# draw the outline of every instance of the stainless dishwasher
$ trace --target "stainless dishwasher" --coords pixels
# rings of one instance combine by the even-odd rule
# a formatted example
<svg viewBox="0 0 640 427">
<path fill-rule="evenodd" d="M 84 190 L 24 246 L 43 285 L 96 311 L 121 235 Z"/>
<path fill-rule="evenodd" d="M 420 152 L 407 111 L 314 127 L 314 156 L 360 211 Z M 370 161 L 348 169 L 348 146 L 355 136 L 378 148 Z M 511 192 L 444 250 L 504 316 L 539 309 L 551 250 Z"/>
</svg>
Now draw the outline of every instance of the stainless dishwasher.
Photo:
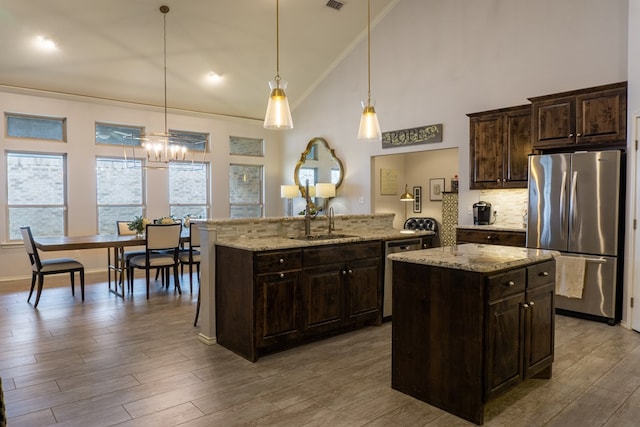
<svg viewBox="0 0 640 427">
<path fill-rule="evenodd" d="M 383 319 L 388 318 L 392 315 L 392 261 L 388 260 L 388 255 L 395 253 L 406 251 L 417 250 L 422 249 L 423 245 L 422 238 L 417 238 L 385 241 L 385 268 L 383 301 Z"/>
</svg>

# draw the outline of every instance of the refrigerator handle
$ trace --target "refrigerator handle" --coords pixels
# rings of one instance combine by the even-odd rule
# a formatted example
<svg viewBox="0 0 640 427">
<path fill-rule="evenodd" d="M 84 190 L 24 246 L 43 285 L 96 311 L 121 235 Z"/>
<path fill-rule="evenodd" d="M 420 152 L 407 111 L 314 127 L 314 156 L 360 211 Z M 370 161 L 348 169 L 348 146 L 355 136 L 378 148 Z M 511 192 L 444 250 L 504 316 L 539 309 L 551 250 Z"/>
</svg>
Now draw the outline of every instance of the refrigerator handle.
<svg viewBox="0 0 640 427">
<path fill-rule="evenodd" d="M 567 224 L 566 201 L 566 190 L 567 172 L 563 172 L 560 196 L 560 231 L 562 235 L 566 234 L 565 225 Z"/>
<path fill-rule="evenodd" d="M 578 172 L 574 171 L 572 175 L 571 191 L 570 198 L 570 212 L 571 224 L 570 222 L 571 229 L 572 234 L 575 230 L 575 226 L 577 219 L 577 210 L 576 206 L 577 200 L 577 182 Z"/>
</svg>

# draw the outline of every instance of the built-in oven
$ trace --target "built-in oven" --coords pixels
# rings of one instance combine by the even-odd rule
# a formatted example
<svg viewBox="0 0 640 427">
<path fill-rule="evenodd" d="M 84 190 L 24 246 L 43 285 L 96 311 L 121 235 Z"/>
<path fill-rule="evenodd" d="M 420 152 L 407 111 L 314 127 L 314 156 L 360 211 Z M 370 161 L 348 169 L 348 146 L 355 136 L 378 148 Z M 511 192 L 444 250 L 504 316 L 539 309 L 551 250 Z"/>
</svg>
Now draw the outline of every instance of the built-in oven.
<svg viewBox="0 0 640 427">
<path fill-rule="evenodd" d="M 383 304 L 383 319 L 386 320 L 390 319 L 392 312 L 392 262 L 388 259 L 388 255 L 405 251 L 418 250 L 423 248 L 423 240 L 419 237 L 410 239 L 394 240 L 386 241 L 385 246 L 385 258 Z"/>
</svg>

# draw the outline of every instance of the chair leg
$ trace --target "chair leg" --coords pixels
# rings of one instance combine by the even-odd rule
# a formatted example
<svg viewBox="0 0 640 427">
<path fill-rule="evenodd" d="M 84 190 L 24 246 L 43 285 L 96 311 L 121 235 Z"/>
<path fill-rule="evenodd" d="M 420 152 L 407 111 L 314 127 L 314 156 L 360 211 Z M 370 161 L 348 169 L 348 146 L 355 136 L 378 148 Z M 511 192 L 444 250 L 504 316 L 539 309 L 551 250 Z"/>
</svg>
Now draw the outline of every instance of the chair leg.
<svg viewBox="0 0 640 427">
<path fill-rule="evenodd" d="M 81 269 L 80 271 L 81 293 L 82 300 L 84 303 L 85 298 L 84 285 L 84 269 Z"/>
<path fill-rule="evenodd" d="M 34 308 L 37 308 L 41 294 L 43 286 L 44 277 L 41 273 L 39 276 L 38 274 L 38 286 Z"/>
<path fill-rule="evenodd" d="M 189 263 L 189 278 L 190 290 L 190 294 L 194 293 L 193 292 L 193 283 L 192 272 L 193 264 L 191 263 Z"/>
<path fill-rule="evenodd" d="M 201 295 L 200 288 L 199 289 L 197 303 L 195 318 L 194 323 L 194 327 L 197 326 L 198 319 L 199 315 L 201 299 Z"/>
<path fill-rule="evenodd" d="M 173 268 L 174 274 L 174 283 L 175 287 L 180 295 L 182 294 L 179 279 L 179 275 L 178 266 L 176 265 L 175 264 Z"/>
<path fill-rule="evenodd" d="M 72 271 L 70 273 L 70 280 L 71 284 L 72 296 L 75 296 L 75 273 L 76 272 Z"/>
<path fill-rule="evenodd" d="M 29 302 L 33 292 L 35 286 L 36 280 L 36 273 L 32 273 L 32 279 L 30 291 L 27 302 Z"/>
<path fill-rule="evenodd" d="M 149 298 L 149 288 L 150 274 L 150 270 L 149 268 L 145 268 L 146 286 L 146 295 L 147 301 Z"/>
</svg>

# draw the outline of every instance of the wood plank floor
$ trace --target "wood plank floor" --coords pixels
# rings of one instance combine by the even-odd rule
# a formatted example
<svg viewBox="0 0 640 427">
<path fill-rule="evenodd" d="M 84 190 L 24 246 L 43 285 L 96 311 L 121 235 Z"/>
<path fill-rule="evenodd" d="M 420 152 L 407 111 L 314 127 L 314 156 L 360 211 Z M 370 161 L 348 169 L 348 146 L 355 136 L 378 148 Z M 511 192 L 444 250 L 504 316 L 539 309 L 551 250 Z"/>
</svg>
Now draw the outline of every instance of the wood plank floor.
<svg viewBox="0 0 640 427">
<path fill-rule="evenodd" d="M 198 329 L 192 326 L 198 289 L 191 295 L 187 288 L 181 296 L 152 284 L 150 301 L 145 300 L 143 281 L 137 279 L 135 294 L 122 300 L 107 292 L 104 274 L 89 274 L 85 303 L 81 303 L 78 288 L 74 299 L 65 281 L 52 277 L 47 278 L 38 309 L 27 303 L 28 281 L 0 282 L 0 375 L 2 379 L 9 426 L 99 426 L 122 425 L 149 426 L 221 426 L 244 425 L 311 426 L 466 426 L 471 424 L 390 388 L 390 322 L 266 357 L 253 364 L 217 345 L 207 346 L 197 340 Z M 624 328 L 557 315 L 556 354 L 553 380 L 530 380 L 488 406 L 485 426 L 637 426 L 640 422 L 640 334 Z"/>
</svg>

